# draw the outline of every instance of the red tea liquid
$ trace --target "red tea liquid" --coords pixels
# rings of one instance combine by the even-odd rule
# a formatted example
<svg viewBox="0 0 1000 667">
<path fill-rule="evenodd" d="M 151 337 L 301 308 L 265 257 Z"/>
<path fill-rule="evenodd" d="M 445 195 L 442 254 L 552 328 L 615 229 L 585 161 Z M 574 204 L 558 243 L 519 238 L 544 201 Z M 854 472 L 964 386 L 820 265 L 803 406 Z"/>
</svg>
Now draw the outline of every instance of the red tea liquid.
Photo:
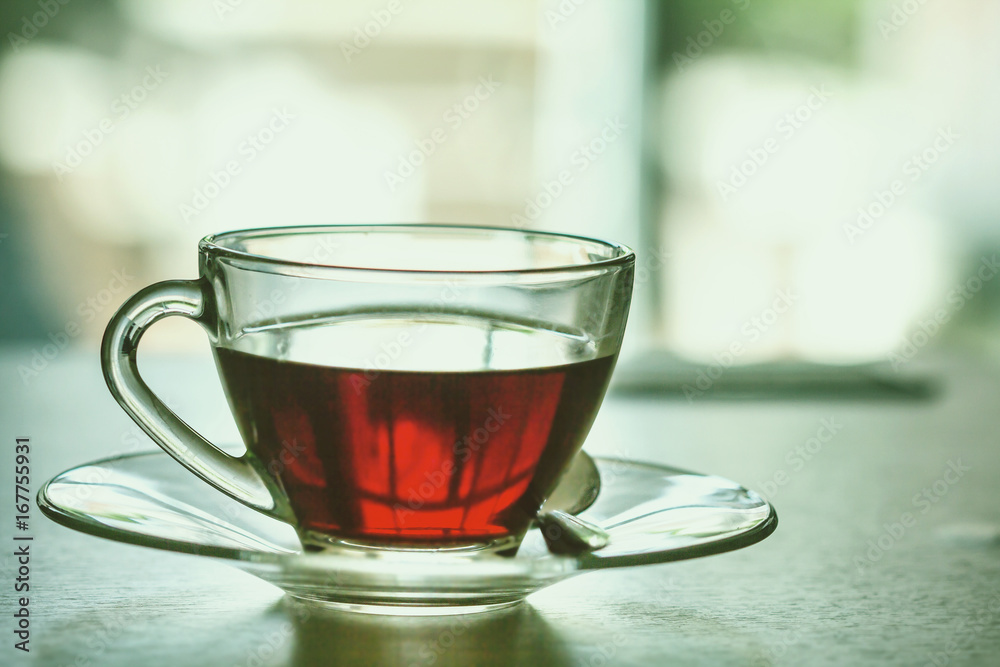
<svg viewBox="0 0 1000 667">
<path fill-rule="evenodd" d="M 616 359 L 612 356 L 549 367 L 511 370 L 433 371 L 364 370 L 286 361 L 218 347 L 216 354 L 227 394 L 246 446 L 283 486 L 302 530 L 370 541 L 425 544 L 480 542 L 523 533 L 565 466 L 582 445 L 605 392 Z"/>
</svg>

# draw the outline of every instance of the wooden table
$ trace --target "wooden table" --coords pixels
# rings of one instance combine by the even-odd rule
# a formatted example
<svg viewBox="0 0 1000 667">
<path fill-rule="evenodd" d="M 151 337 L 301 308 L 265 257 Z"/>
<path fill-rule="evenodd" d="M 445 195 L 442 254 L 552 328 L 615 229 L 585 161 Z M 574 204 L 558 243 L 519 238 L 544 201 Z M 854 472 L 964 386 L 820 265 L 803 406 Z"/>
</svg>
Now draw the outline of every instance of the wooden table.
<svg viewBox="0 0 1000 667">
<path fill-rule="evenodd" d="M 541 591 L 513 610 L 494 614 L 432 619 L 368 617 L 306 609 L 287 602 L 277 590 L 219 561 L 124 545 L 80 534 L 51 523 L 33 507 L 29 655 L 14 650 L 11 560 L 0 557 L 3 579 L 0 663 L 64 666 L 230 666 L 358 664 L 445 665 L 997 665 L 1000 657 L 1000 368 L 982 359 L 954 355 L 937 366 L 945 385 L 936 400 L 883 402 L 725 402 L 609 397 L 586 446 L 594 454 L 620 454 L 723 475 L 768 493 L 782 520 L 774 536 L 749 549 L 694 561 L 586 574 Z M 16 368 L 30 359 L 31 348 L 7 348 L 1 353 L 0 425 L 4 446 L 0 472 L 6 489 L 12 478 L 14 437 L 30 435 L 33 449 L 32 490 L 59 471 L 99 457 L 147 447 L 103 386 L 96 355 L 65 352 L 25 385 Z M 141 358 L 152 385 L 209 438 L 233 440 L 235 432 L 207 354 L 191 358 Z M 12 552 L 12 493 L 4 496 L 0 532 L 4 554 Z"/>
</svg>

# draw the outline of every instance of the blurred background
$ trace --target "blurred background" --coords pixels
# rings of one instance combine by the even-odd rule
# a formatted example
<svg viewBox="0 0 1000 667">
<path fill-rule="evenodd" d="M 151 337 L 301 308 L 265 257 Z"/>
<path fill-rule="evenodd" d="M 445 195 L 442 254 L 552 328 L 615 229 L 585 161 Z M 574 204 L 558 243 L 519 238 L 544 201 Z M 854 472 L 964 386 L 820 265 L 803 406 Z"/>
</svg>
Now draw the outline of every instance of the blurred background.
<svg viewBox="0 0 1000 667">
<path fill-rule="evenodd" d="M 67 346 L 95 348 L 107 320 L 124 299 L 149 282 L 197 275 L 196 242 L 208 233 L 248 227 L 357 222 L 453 222 L 562 231 L 623 241 L 638 251 L 635 299 L 619 383 L 697 398 L 746 377 L 784 386 L 863 385 L 880 372 L 907 391 L 902 370 L 945 344 L 973 346 L 984 354 L 1000 354 L 1000 187 L 1000 4 L 992 0 L 813 0 L 619 0 L 378 0 L 337 4 L 318 0 L 9 0 L 0 11 L 0 340 L 18 345 L 22 381 L 30 383 L 32 367 Z M 206 346 L 192 324 L 172 321 L 153 328 L 150 345 L 166 351 Z"/>
</svg>

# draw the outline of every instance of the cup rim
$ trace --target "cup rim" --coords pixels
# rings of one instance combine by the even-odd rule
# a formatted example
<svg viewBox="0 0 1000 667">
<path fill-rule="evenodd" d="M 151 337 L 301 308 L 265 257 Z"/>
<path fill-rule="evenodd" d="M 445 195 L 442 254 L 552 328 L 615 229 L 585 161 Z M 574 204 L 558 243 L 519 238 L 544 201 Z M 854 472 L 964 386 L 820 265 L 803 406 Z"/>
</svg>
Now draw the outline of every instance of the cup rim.
<svg viewBox="0 0 1000 667">
<path fill-rule="evenodd" d="M 635 260 L 635 251 L 624 244 L 586 236 L 555 232 L 491 226 L 439 223 L 390 223 L 384 224 L 307 225 L 283 227 L 268 227 L 234 230 L 207 235 L 199 243 L 199 250 L 220 257 L 290 267 L 303 267 L 319 269 L 402 274 L 439 275 L 526 275 L 588 271 L 626 265 Z M 532 268 L 491 270 L 487 269 L 423 269 L 359 266 L 285 259 L 234 249 L 220 244 L 221 240 L 237 237 L 245 238 L 326 232 L 377 232 L 390 230 L 403 231 L 479 231 L 515 234 L 525 237 L 537 236 L 597 244 L 619 252 L 617 256 L 581 264 L 563 264 Z"/>
</svg>

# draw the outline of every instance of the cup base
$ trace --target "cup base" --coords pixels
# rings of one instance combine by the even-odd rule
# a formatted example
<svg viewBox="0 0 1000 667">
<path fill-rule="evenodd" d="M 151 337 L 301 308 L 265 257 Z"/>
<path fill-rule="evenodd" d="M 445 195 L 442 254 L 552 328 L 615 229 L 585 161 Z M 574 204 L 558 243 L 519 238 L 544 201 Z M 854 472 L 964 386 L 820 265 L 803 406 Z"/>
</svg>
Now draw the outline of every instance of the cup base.
<svg viewBox="0 0 1000 667">
<path fill-rule="evenodd" d="M 518 606 L 524 601 L 523 597 L 507 601 L 475 604 L 447 603 L 438 605 L 414 604 L 375 604 L 334 600 L 323 597 L 314 597 L 298 595 L 290 595 L 297 601 L 314 607 L 336 611 L 382 616 L 428 617 L 475 614 L 502 610 Z"/>
<path fill-rule="evenodd" d="M 405 554 L 409 555 L 428 554 L 437 557 L 452 555 L 459 556 L 491 554 L 501 556 L 514 556 L 522 540 L 523 535 L 509 535 L 482 542 L 462 543 L 435 543 L 394 541 L 341 537 L 310 531 L 301 531 L 299 537 L 306 552 L 326 552 L 339 553 L 346 550 L 351 552 L 374 556 L 389 556 L 393 554 Z"/>
</svg>

